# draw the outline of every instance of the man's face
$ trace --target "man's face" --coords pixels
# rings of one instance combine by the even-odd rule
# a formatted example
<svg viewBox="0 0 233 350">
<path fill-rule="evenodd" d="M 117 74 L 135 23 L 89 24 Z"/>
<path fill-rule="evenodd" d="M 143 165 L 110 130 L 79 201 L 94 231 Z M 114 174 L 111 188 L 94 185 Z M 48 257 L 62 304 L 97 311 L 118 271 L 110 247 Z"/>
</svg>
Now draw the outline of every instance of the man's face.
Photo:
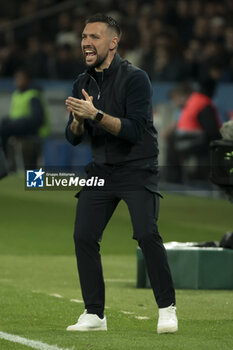
<svg viewBox="0 0 233 350">
<path fill-rule="evenodd" d="M 174 104 L 179 108 L 183 108 L 187 101 L 188 97 L 188 95 L 179 93 L 175 93 L 177 94 L 174 94 L 171 98 Z"/>
<path fill-rule="evenodd" d="M 26 88 L 29 84 L 29 79 L 23 72 L 19 71 L 15 74 L 14 78 L 14 82 L 17 89 L 22 90 Z"/>
<path fill-rule="evenodd" d="M 107 24 L 100 22 L 93 23 L 88 23 L 85 27 L 82 34 L 82 40 L 81 44 L 82 50 L 85 60 L 86 65 L 89 67 L 99 68 L 107 59 L 110 51 L 113 37 L 113 33 L 107 26 Z"/>
</svg>

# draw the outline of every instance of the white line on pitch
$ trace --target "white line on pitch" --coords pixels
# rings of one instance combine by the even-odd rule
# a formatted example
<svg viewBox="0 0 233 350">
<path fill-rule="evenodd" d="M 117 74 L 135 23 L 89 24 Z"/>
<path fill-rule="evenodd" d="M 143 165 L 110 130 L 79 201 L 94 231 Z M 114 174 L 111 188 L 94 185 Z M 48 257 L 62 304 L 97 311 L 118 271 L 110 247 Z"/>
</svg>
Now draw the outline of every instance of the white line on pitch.
<svg viewBox="0 0 233 350">
<path fill-rule="evenodd" d="M 131 312 L 122 310 L 120 312 L 127 315 L 133 315 L 134 313 L 135 312 Z"/>
<path fill-rule="evenodd" d="M 3 332 L 0 331 L 0 339 L 3 339 L 12 342 L 21 344 L 35 349 L 42 350 L 70 350 L 72 349 L 65 348 L 61 348 L 56 345 L 49 345 L 49 344 L 38 341 L 32 340 L 18 336 L 16 335 Z"/>
<path fill-rule="evenodd" d="M 105 281 L 108 282 L 122 282 L 124 283 L 131 282 L 129 283 L 134 282 L 136 281 L 133 279 L 119 279 L 115 278 L 117 279 L 111 278 L 105 278 Z"/>
<path fill-rule="evenodd" d="M 83 303 L 83 300 L 75 299 L 70 299 L 70 302 L 81 303 Z"/>
<path fill-rule="evenodd" d="M 55 293 L 52 294 L 47 294 L 50 296 L 58 298 L 62 298 L 64 297 L 59 294 Z"/>
</svg>

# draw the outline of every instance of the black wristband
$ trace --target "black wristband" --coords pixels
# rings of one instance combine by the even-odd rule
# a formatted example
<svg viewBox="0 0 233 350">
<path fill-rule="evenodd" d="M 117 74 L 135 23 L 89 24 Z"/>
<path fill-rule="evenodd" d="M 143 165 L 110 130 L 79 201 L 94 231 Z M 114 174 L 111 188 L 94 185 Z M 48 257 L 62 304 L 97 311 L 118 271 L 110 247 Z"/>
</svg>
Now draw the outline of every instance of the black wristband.
<svg viewBox="0 0 233 350">
<path fill-rule="evenodd" d="M 104 115 L 103 111 L 99 110 L 96 115 L 95 118 L 96 121 L 100 122 L 102 119 Z"/>
</svg>

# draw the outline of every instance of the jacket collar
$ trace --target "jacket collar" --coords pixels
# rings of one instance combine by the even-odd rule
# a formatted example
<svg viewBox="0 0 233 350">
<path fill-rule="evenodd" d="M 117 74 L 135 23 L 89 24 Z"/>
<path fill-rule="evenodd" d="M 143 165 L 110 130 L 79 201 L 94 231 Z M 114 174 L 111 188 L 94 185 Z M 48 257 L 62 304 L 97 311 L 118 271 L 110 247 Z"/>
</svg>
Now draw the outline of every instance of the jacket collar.
<svg viewBox="0 0 233 350">
<path fill-rule="evenodd" d="M 112 74 L 112 72 L 116 70 L 119 65 L 122 60 L 119 54 L 116 52 L 114 57 L 109 67 L 108 68 L 103 70 L 103 72 L 104 76 L 108 76 L 108 75 Z M 86 70 L 86 74 L 87 73 L 91 75 L 95 74 L 94 73 L 94 68 L 90 68 Z"/>
</svg>

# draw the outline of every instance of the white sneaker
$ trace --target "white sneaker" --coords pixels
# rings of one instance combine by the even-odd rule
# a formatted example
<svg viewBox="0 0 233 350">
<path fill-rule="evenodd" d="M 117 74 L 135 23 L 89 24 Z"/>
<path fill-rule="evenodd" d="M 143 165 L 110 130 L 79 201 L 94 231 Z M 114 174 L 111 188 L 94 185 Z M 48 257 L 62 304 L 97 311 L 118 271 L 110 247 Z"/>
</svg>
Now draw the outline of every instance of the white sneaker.
<svg viewBox="0 0 233 350">
<path fill-rule="evenodd" d="M 177 331 L 178 329 L 178 322 L 176 314 L 176 307 L 172 305 L 171 305 L 168 307 L 159 309 L 159 316 L 157 328 L 157 333 L 161 334 L 162 333 L 173 333 Z"/>
<path fill-rule="evenodd" d="M 68 326 L 66 330 L 69 331 L 106 331 L 107 329 L 107 323 L 105 315 L 103 319 L 101 319 L 95 314 L 88 314 L 86 310 L 85 311 L 81 316 L 80 314 L 80 316 L 77 323 L 73 325 Z"/>
</svg>

